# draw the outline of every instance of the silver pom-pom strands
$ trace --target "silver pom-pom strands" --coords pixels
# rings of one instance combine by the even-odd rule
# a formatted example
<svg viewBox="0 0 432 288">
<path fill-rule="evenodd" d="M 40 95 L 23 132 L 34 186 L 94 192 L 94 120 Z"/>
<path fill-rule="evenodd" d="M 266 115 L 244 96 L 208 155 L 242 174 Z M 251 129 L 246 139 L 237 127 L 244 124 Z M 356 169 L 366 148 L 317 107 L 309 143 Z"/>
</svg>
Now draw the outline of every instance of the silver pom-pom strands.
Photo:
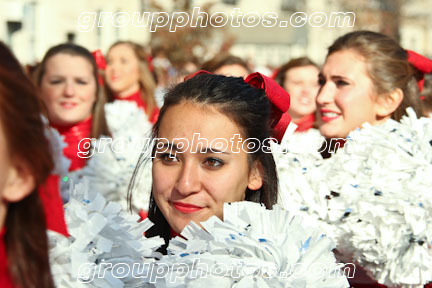
<svg viewBox="0 0 432 288">
<path fill-rule="evenodd" d="M 137 285 L 146 281 L 138 274 L 146 271 L 141 268 L 133 270 L 138 265 L 154 262 L 154 258 L 161 258 L 161 254 L 155 251 L 165 242 L 159 237 L 145 238 L 143 233 L 151 227 L 152 223 L 148 220 L 138 223 L 138 216 L 123 212 L 119 204 L 112 202 L 107 203 L 101 194 L 89 191 L 85 182 L 74 186 L 69 203 L 65 207 L 65 216 L 70 235 L 68 238 L 53 232 L 50 236 L 50 255 L 51 269 L 57 287 L 122 287 L 129 285 Z"/>
<path fill-rule="evenodd" d="M 380 283 L 390 286 L 413 287 L 425 284 L 432 280 L 432 228 L 430 221 L 432 214 L 432 150 L 431 146 L 432 134 L 432 120 L 428 118 L 417 118 L 412 110 L 408 108 L 407 115 L 399 122 L 388 120 L 384 124 L 373 126 L 366 124 L 349 135 L 352 140 L 346 149 L 337 152 L 331 158 L 323 160 L 310 153 L 297 154 L 291 151 L 285 151 L 276 146 L 272 150 L 277 166 L 284 207 L 301 214 L 306 214 L 310 222 L 314 222 L 336 241 L 338 250 L 344 254 L 345 260 L 359 262 Z"/>
<path fill-rule="evenodd" d="M 204 285 L 212 287 L 348 287 L 348 282 L 339 265 L 335 263 L 335 258 L 332 252 L 334 246 L 332 241 L 324 236 L 317 230 L 304 225 L 300 217 L 294 216 L 277 206 L 269 210 L 259 204 L 250 202 L 225 203 L 224 210 L 224 222 L 215 216 L 202 223 L 202 228 L 193 222 L 185 228 L 181 235 L 188 240 L 178 237 L 171 240 L 168 247 L 169 255 L 162 258 L 157 264 L 169 277 L 160 278 L 156 283 L 156 287 L 198 287 Z"/>
</svg>

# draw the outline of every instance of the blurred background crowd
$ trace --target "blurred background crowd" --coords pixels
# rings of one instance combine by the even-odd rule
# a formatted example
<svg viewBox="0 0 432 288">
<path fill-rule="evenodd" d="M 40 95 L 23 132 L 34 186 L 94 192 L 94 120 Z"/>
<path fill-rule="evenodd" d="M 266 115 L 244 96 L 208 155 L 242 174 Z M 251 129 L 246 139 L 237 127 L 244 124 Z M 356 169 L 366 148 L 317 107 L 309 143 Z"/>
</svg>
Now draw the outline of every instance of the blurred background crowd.
<svg viewBox="0 0 432 288">
<path fill-rule="evenodd" d="M 318 68 L 324 62 L 328 47 L 337 37 L 354 30 L 371 30 L 385 34 L 399 41 L 402 47 L 413 50 L 430 58 L 432 54 L 432 15 L 430 11 L 432 0 L 364 0 L 360 1 L 334 0 L 314 0 L 304 1 L 282 0 L 263 1 L 253 0 L 165 0 L 161 1 L 149 0 L 132 0 L 122 1 L 106 0 L 78 1 L 70 2 L 47 0 L 0 0 L 0 39 L 8 45 L 23 65 L 26 65 L 28 72 L 32 72 L 49 48 L 60 43 L 72 43 L 83 46 L 91 51 L 99 50 L 105 55 L 113 43 L 123 40 L 132 41 L 140 45 L 140 57 L 148 66 L 157 87 L 155 94 L 157 105 L 161 107 L 164 88 L 201 68 L 214 71 L 220 66 L 231 65 L 227 71 L 233 69 L 232 63 L 244 66 L 246 72 L 234 70 L 229 73 L 241 76 L 257 71 L 267 75 L 276 75 L 275 71 L 291 60 L 307 56 L 310 63 L 296 63 L 297 66 L 313 65 Z M 95 28 L 88 32 L 78 32 L 78 17 L 84 12 L 92 12 L 99 16 L 104 12 L 125 12 L 131 15 L 136 12 L 165 12 L 169 14 L 182 11 L 191 15 L 194 7 L 200 7 L 201 11 L 210 13 L 225 12 L 229 14 L 237 7 L 241 13 L 254 12 L 260 13 L 275 12 L 278 16 L 278 21 L 287 20 L 296 12 L 303 12 L 309 15 L 315 12 L 322 12 L 329 16 L 332 12 L 353 12 L 355 16 L 353 28 L 346 24 L 341 27 L 330 27 L 327 23 L 321 27 L 313 27 L 307 23 L 300 27 L 276 27 L 267 28 L 260 25 L 253 27 L 232 27 L 228 25 L 217 28 L 210 25 L 206 27 L 192 27 L 188 25 L 170 33 L 168 26 L 159 28 L 154 32 L 150 32 L 150 27 L 135 27 L 131 24 L 124 27 L 117 27 L 110 25 Z M 278 82 L 283 86 L 284 75 L 281 73 Z M 424 95 L 429 93 L 427 82 Z M 224 69 L 217 73 L 226 74 Z"/>
</svg>

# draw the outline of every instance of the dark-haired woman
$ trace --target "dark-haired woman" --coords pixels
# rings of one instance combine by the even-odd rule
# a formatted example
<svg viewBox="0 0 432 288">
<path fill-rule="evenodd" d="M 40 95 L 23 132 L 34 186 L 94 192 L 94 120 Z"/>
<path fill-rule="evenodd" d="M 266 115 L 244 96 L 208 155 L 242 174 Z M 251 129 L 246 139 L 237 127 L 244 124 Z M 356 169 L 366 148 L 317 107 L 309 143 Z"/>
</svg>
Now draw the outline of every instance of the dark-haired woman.
<svg viewBox="0 0 432 288">
<path fill-rule="evenodd" d="M 222 218 L 223 203 L 246 200 L 261 203 L 270 209 L 277 200 L 277 177 L 274 162 L 269 148 L 271 136 L 280 141 L 291 118 L 286 112 L 289 106 L 289 95 L 271 79 L 256 73 L 252 74 L 246 79 L 214 75 L 207 72 L 199 72 L 184 83 L 179 84 L 167 93 L 159 118 L 153 129 L 153 138 L 157 140 L 153 148 L 153 186 L 150 200 L 149 219 L 156 224 L 146 235 L 150 236 L 159 235 L 167 241 L 171 236 L 181 232 L 190 221 L 201 222 L 214 215 Z M 144 157 L 142 157 L 139 166 L 143 165 Z"/>
<path fill-rule="evenodd" d="M 51 185 L 57 181 L 46 180 L 53 169 L 53 162 L 49 149 L 49 145 L 44 136 L 44 129 L 34 87 L 24 74 L 18 62 L 6 47 L 0 42 L 0 52 L 3 61 L 0 66 L 0 287 L 4 288 L 17 287 L 54 287 L 51 275 L 48 256 L 48 246 L 46 229 L 50 228 L 66 234 L 59 195 L 49 194 L 51 192 L 58 194 L 58 190 L 51 190 Z M 56 207 L 48 205 L 55 205 L 55 195 L 60 205 Z M 63 227 L 55 226 L 57 224 L 63 221 Z M 51 214 L 44 215 L 44 209 Z"/>
</svg>

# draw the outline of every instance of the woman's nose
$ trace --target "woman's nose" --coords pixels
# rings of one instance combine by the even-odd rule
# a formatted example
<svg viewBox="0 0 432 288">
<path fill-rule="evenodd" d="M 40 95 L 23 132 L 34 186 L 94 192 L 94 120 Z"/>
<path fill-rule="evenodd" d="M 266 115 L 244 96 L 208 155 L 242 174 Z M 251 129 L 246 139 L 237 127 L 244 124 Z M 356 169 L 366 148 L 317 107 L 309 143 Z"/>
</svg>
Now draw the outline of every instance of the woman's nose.
<svg viewBox="0 0 432 288">
<path fill-rule="evenodd" d="M 66 83 L 66 87 L 65 85 L 64 92 L 65 96 L 69 96 L 69 97 L 74 95 L 75 93 L 75 88 L 73 83 L 67 82 Z"/>
<path fill-rule="evenodd" d="M 325 83 L 319 90 L 317 95 L 316 102 L 319 105 L 325 105 L 325 104 L 333 102 L 334 96 L 334 92 L 333 90 L 328 83 Z"/>
<path fill-rule="evenodd" d="M 201 182 L 200 175 L 199 166 L 191 162 L 185 162 L 181 169 L 176 182 L 175 187 L 179 194 L 186 196 L 190 194 L 199 192 L 201 189 Z"/>
</svg>

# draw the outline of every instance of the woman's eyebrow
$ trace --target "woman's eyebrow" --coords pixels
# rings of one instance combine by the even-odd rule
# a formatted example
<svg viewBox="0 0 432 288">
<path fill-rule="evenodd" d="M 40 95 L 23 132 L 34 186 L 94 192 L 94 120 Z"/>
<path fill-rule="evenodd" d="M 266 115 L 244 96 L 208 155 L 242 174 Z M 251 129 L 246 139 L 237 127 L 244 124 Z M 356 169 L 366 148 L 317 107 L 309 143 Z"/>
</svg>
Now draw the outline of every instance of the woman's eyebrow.
<svg viewBox="0 0 432 288">
<path fill-rule="evenodd" d="M 220 150 L 215 148 L 209 147 L 204 147 L 200 146 L 201 149 L 198 152 L 197 149 L 193 149 L 198 153 L 203 154 L 209 154 L 213 153 L 220 154 L 230 154 L 230 152 L 225 150 L 225 151 Z M 172 143 L 164 143 L 162 144 L 164 145 L 160 146 L 157 144 L 156 143 L 157 149 L 163 150 L 161 149 L 165 148 L 166 150 L 175 151 L 182 151 L 176 144 Z"/>
<path fill-rule="evenodd" d="M 209 154 L 213 153 L 220 154 L 229 154 L 231 153 L 226 151 L 227 149 L 224 150 L 224 151 L 214 148 L 210 147 L 206 147 L 204 148 L 200 151 L 200 153 L 205 154 Z"/>
<path fill-rule="evenodd" d="M 351 80 L 349 77 L 337 75 L 332 75 L 331 78 L 333 80 Z"/>
<path fill-rule="evenodd" d="M 159 146 L 160 141 L 159 143 L 156 143 L 156 148 L 159 149 L 166 148 L 172 150 L 180 151 L 181 149 L 178 148 L 176 144 L 170 143 L 163 143 L 162 147 Z"/>
</svg>

